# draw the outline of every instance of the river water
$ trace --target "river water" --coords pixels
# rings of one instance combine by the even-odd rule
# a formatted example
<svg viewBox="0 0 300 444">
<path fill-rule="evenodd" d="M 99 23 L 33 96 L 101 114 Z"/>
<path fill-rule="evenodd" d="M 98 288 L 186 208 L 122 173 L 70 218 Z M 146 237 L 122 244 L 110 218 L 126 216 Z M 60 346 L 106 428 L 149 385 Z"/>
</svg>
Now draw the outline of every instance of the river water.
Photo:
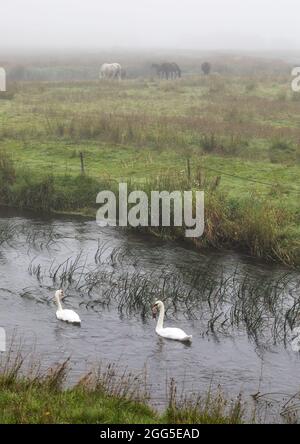
<svg viewBox="0 0 300 444">
<path fill-rule="evenodd" d="M 299 274 L 278 266 L 263 264 L 232 252 L 199 252 L 178 243 L 164 241 L 138 233 L 126 232 L 114 228 L 100 229 L 93 220 L 65 217 L 39 218 L 31 214 L 22 214 L 6 209 L 0 209 L 0 234 L 2 229 L 0 244 L 0 326 L 6 329 L 8 343 L 15 337 L 21 338 L 23 350 L 33 350 L 46 368 L 71 356 L 71 380 L 76 380 L 96 362 L 115 362 L 133 371 L 146 370 L 153 405 L 163 407 L 166 401 L 167 380 L 173 378 L 185 393 L 206 393 L 210 385 L 215 388 L 219 385 L 231 398 L 241 391 L 246 399 L 257 393 L 274 393 L 273 399 L 298 392 L 300 385 L 300 355 L 292 351 L 290 345 L 289 309 L 299 299 Z M 164 299 L 167 309 L 166 325 L 180 327 L 194 337 L 191 346 L 157 337 L 155 331 L 155 321 L 151 318 L 150 307 L 157 298 Z M 65 306 L 76 310 L 82 321 L 81 328 L 56 321 L 53 294 L 61 285 L 68 295 Z M 293 310 L 294 327 L 298 320 Z"/>
</svg>

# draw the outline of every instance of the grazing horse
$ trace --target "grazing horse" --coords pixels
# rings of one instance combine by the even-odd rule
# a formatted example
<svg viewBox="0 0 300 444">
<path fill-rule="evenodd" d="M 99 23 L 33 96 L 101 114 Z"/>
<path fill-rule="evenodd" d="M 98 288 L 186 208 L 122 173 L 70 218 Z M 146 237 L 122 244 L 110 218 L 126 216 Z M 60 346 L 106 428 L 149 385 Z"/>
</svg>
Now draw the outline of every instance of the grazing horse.
<svg viewBox="0 0 300 444">
<path fill-rule="evenodd" d="M 173 74 L 174 78 L 181 78 L 181 74 L 182 72 L 179 66 L 174 61 L 171 65 L 173 66 Z"/>
<path fill-rule="evenodd" d="M 165 62 L 167 63 L 157 64 L 152 64 L 152 67 L 156 69 L 157 74 L 161 79 L 166 78 L 167 80 L 170 79 L 175 79 L 179 77 L 181 77 L 181 71 L 179 67 L 176 63 L 169 63 Z"/>
<path fill-rule="evenodd" d="M 153 68 L 157 71 L 156 72 L 158 77 L 162 78 L 163 73 L 162 70 L 162 65 L 158 64 L 154 64 L 153 62 L 152 67 Z"/>
<path fill-rule="evenodd" d="M 118 63 L 113 63 L 111 64 L 105 63 L 101 66 L 100 73 L 100 79 L 116 79 L 121 80 L 122 76 L 122 68 L 120 64 Z"/>
</svg>

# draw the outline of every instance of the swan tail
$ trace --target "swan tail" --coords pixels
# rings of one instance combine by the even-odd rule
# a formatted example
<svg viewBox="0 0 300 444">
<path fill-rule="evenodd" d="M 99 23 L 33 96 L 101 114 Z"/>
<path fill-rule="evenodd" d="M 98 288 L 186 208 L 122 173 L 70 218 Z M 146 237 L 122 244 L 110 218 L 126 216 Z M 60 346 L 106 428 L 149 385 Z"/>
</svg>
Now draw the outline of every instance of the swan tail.
<svg viewBox="0 0 300 444">
<path fill-rule="evenodd" d="M 187 341 L 192 342 L 192 335 L 187 335 L 184 340 Z"/>
</svg>

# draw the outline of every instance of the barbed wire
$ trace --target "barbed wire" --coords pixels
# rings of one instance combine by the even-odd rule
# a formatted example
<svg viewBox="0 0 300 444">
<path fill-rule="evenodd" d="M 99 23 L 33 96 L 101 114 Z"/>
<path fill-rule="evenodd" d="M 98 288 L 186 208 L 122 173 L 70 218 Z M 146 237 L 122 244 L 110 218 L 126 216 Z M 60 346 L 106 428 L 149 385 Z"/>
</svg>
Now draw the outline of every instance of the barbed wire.
<svg viewBox="0 0 300 444">
<path fill-rule="evenodd" d="M 221 170 L 203 165 L 199 165 L 199 169 L 202 170 L 206 170 L 211 171 L 218 174 L 227 176 L 236 179 L 254 183 L 274 188 L 281 186 L 288 192 L 293 193 L 300 194 L 300 188 L 298 189 L 292 188 L 288 188 L 287 185 L 279 182 L 274 182 L 272 183 L 259 180 L 252 178 L 242 176 L 226 172 L 222 170 Z M 178 177 L 178 172 L 177 172 L 173 174 L 172 173 L 171 177 Z M 171 175 L 163 171 L 162 175 L 166 175 L 170 176 Z M 150 171 L 149 169 L 149 174 L 153 174 L 154 171 Z"/>
<path fill-rule="evenodd" d="M 274 183 L 266 182 L 251 178 L 247 177 L 245 177 L 229 173 L 206 166 L 201 166 L 200 168 L 218 173 L 219 174 L 228 176 L 237 179 L 255 183 L 271 187 L 282 186 L 288 191 L 293 193 L 300 193 L 300 189 L 291 188 L 287 188 L 286 185 L 279 182 Z"/>
</svg>

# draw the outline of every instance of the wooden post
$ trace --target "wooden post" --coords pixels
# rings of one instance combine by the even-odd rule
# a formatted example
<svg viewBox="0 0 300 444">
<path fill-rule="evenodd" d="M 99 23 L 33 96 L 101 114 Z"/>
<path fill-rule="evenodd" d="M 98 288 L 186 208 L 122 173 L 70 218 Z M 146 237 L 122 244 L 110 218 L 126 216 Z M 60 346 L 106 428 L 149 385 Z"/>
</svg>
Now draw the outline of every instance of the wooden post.
<svg viewBox="0 0 300 444">
<path fill-rule="evenodd" d="M 190 158 L 187 158 L 187 168 L 188 180 L 190 183 L 191 179 L 191 171 Z"/>
<path fill-rule="evenodd" d="M 80 156 L 81 168 L 81 174 L 83 175 L 85 174 L 84 161 L 84 157 L 82 152 L 80 152 Z"/>
</svg>

